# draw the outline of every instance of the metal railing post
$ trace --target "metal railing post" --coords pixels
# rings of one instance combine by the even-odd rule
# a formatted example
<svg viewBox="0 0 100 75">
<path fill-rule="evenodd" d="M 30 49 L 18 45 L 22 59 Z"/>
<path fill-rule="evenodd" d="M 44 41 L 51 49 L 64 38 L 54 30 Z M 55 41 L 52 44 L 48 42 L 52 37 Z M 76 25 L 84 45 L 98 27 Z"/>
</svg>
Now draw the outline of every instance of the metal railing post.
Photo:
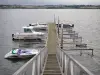
<svg viewBox="0 0 100 75">
<path fill-rule="evenodd" d="M 70 61 L 70 71 L 71 75 L 74 75 L 73 63 L 73 61 Z"/>
<path fill-rule="evenodd" d="M 61 65 L 61 60 L 62 58 L 61 55 L 62 57 L 61 53 L 62 54 L 60 50 L 60 67 Z"/>
<path fill-rule="evenodd" d="M 60 55 L 60 61 L 59 64 L 60 64 L 61 71 L 62 75 L 95 75 L 82 65 L 76 60 L 72 56 L 69 55 L 64 50 L 61 49 L 61 50 L 60 50 L 57 52 L 57 56 L 59 56 Z M 59 58 L 57 57 L 59 59 Z M 60 54 L 59 53 L 60 53 Z M 59 55 L 58 55 L 59 54 Z"/>
<path fill-rule="evenodd" d="M 40 75 L 42 71 L 41 70 L 41 53 L 40 56 Z"/>
<path fill-rule="evenodd" d="M 66 75 L 66 65 L 67 67 L 66 60 L 66 55 L 64 55 L 65 59 L 64 64 L 64 75 Z"/>
<path fill-rule="evenodd" d="M 63 51 L 62 53 L 62 57 L 61 55 L 62 58 L 61 63 L 62 61 L 62 66 L 61 64 L 62 68 L 62 72 L 63 70 Z"/>
<path fill-rule="evenodd" d="M 39 54 L 37 61 L 38 59 L 38 75 L 40 75 L 40 56 Z"/>
<path fill-rule="evenodd" d="M 63 52 L 63 74 L 65 71 L 65 56 Z"/>
<path fill-rule="evenodd" d="M 32 70 L 32 75 L 35 75 L 35 61 L 33 61 Z"/>
<path fill-rule="evenodd" d="M 93 49 L 92 50 L 92 56 L 94 56 Z"/>
<path fill-rule="evenodd" d="M 67 67 L 67 75 L 71 75 L 70 68 L 70 61 L 72 60 L 69 59 Z"/>
<path fill-rule="evenodd" d="M 61 31 L 62 29 L 61 34 L 61 49 L 63 49 L 63 24 L 61 24 Z"/>
<path fill-rule="evenodd" d="M 59 15 L 58 18 L 58 26 L 57 24 L 58 30 L 58 37 L 59 35 Z"/>
<path fill-rule="evenodd" d="M 37 75 L 38 71 L 37 70 L 37 57 L 35 63 L 35 69 L 36 67 L 35 71 L 35 75 Z"/>
</svg>

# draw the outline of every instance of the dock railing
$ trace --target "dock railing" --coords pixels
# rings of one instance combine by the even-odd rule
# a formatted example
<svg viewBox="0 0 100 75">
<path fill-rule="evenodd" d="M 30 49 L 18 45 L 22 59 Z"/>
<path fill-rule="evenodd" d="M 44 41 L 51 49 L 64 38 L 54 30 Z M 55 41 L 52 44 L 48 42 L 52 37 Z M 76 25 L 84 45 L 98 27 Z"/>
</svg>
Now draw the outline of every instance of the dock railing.
<svg viewBox="0 0 100 75">
<path fill-rule="evenodd" d="M 12 75 L 41 75 L 43 71 L 45 63 L 48 53 L 48 52 L 47 48 L 42 49 L 44 50 L 40 50 L 40 52 L 32 58 L 19 69 Z"/>
<path fill-rule="evenodd" d="M 94 75 L 94 74 L 81 64 L 70 55 L 66 53 L 66 52 L 63 48 L 63 23 L 61 29 L 61 35 L 62 33 L 61 38 L 60 40 L 59 38 L 59 34 L 57 34 L 57 39 L 62 41 L 58 41 L 58 42 L 57 55 L 56 53 L 57 58 L 60 68 L 62 75 Z M 92 56 L 93 54 L 93 49 L 88 49 L 92 51 Z M 61 43 L 62 44 L 60 44 L 60 43 Z M 59 47 L 60 46 L 60 49 Z M 77 50 L 78 50 L 78 49 L 77 48 Z"/>
<path fill-rule="evenodd" d="M 92 48 L 75 48 L 77 49 L 74 48 L 72 49 L 62 49 L 65 51 L 80 51 L 80 56 L 83 54 L 82 51 L 91 51 L 91 55 L 90 53 L 91 57 L 94 56 L 94 53 Z M 89 54 L 88 53 L 88 55 L 89 55 Z"/>
<path fill-rule="evenodd" d="M 63 74 L 64 75 L 95 75 L 91 72 L 90 72 L 87 68 L 82 65 L 76 60 L 71 56 L 66 53 L 63 49 L 58 49 L 57 52 L 57 57 L 61 70 Z"/>
</svg>

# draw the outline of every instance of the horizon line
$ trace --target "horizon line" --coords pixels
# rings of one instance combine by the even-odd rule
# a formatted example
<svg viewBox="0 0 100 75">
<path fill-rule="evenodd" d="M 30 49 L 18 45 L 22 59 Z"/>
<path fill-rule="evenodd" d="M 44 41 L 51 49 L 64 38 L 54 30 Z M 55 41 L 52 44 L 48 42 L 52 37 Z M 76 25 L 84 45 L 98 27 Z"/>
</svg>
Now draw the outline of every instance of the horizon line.
<svg viewBox="0 0 100 75">
<path fill-rule="evenodd" d="M 53 5 L 67 5 L 65 4 L 42 4 L 44 5 L 40 4 L 39 5 L 37 4 L 32 6 L 40 6 Z M 70 4 L 67 6 L 71 5 L 69 6 L 74 5 L 97 5 L 96 6 L 100 5 L 99 3 L 98 5 L 96 4 Z M 33 5 L 31 4 L 0 4 L 1 5 Z"/>
</svg>

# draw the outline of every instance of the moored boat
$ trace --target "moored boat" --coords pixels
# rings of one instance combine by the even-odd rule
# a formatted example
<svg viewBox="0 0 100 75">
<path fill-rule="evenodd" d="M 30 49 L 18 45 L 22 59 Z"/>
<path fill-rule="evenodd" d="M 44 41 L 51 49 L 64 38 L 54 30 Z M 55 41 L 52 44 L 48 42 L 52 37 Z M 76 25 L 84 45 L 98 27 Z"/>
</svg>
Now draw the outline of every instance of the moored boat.
<svg viewBox="0 0 100 75">
<path fill-rule="evenodd" d="M 34 31 L 32 26 L 31 26 L 27 27 L 23 27 L 24 31 L 25 32 L 21 33 L 12 34 L 12 39 L 15 40 L 29 40 L 36 39 L 40 40 L 44 38 L 45 33 L 41 32 L 36 32 L 35 29 Z"/>
<path fill-rule="evenodd" d="M 29 26 L 33 27 L 34 30 L 47 30 L 47 24 L 43 24 L 35 23 L 31 23 L 33 24 L 29 24 Z"/>
<path fill-rule="evenodd" d="M 4 58 L 8 59 L 15 58 L 21 58 L 22 59 L 31 57 L 37 54 L 39 51 L 35 49 L 14 49 L 12 50 L 5 55 Z"/>
</svg>

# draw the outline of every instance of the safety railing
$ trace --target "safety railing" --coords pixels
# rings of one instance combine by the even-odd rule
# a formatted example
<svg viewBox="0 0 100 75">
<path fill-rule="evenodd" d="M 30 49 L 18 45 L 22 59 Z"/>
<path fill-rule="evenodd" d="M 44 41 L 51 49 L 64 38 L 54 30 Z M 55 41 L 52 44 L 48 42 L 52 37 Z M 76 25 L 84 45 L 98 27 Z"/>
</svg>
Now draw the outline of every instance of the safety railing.
<svg viewBox="0 0 100 75">
<path fill-rule="evenodd" d="M 32 58 L 19 69 L 12 75 L 41 75 L 43 71 L 45 63 L 48 53 L 48 52 L 47 48 L 42 49 L 44 50 L 40 50 L 40 52 Z"/>
<path fill-rule="evenodd" d="M 57 57 L 61 70 L 63 74 L 64 75 L 95 75 L 91 72 L 90 72 L 87 68 L 82 65 L 76 60 L 71 56 L 66 53 L 63 49 L 58 49 L 57 52 Z"/>
<path fill-rule="evenodd" d="M 67 52 L 63 50 L 63 38 L 64 40 L 63 33 L 64 31 L 63 24 L 61 24 L 60 32 L 61 34 L 61 39 L 60 37 L 61 41 L 58 42 L 59 46 L 60 44 L 61 50 L 58 45 L 57 54 L 57 58 L 61 71 L 62 75 L 94 75 L 94 74 L 81 64 L 71 56 L 66 53 Z M 78 33 L 77 36 L 73 37 L 73 36 L 70 37 L 74 40 L 72 41 L 75 42 L 75 39 L 78 38 Z M 66 29 L 66 32 L 72 32 L 72 29 L 68 29 L 70 28 Z M 92 51 L 92 57 L 93 55 L 93 49 L 87 49 L 91 51 Z M 82 37 L 80 37 L 81 40 L 80 41 L 82 44 Z M 86 50 L 84 49 L 76 49 L 82 51 L 82 50 Z M 59 40 L 59 33 L 57 39 Z"/>
<path fill-rule="evenodd" d="M 91 57 L 94 56 L 94 51 L 93 53 L 94 49 L 90 48 L 74 48 L 72 49 L 64 49 L 62 50 L 69 51 L 80 51 L 80 56 L 84 53 L 81 51 L 91 51 L 91 55 L 90 53 Z M 88 55 L 89 55 L 89 54 L 88 53 Z"/>
</svg>

